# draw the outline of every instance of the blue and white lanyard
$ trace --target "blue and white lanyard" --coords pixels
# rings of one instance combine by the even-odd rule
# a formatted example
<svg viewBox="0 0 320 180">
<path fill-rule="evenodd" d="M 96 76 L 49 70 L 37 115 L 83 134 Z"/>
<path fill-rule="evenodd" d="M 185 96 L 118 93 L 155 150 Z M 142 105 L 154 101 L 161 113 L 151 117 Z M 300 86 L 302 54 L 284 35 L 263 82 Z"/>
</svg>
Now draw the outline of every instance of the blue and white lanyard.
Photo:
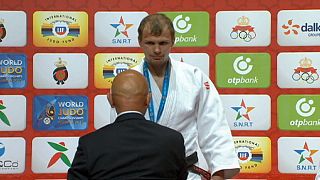
<svg viewBox="0 0 320 180">
<path fill-rule="evenodd" d="M 148 108 L 148 109 L 150 120 L 157 123 L 159 121 L 164 109 L 165 104 L 167 97 L 169 84 L 170 74 L 170 62 L 167 63 L 167 64 L 163 82 L 162 92 L 162 96 L 159 107 L 157 115 L 157 119 L 155 121 L 153 98 L 151 98 Z M 143 73 L 146 78 L 147 78 L 148 84 L 149 92 L 152 93 L 151 86 L 148 69 L 148 65 L 146 61 L 145 61 L 143 65 Z"/>
</svg>

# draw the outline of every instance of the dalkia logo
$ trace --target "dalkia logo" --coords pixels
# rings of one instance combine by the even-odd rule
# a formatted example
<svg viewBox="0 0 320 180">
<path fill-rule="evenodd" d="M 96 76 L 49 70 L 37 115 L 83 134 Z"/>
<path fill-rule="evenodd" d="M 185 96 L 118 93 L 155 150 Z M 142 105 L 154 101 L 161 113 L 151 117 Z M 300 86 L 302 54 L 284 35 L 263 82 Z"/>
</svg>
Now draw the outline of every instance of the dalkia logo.
<svg viewBox="0 0 320 180">
<path fill-rule="evenodd" d="M 243 16 L 239 18 L 238 17 L 237 24 L 235 27 L 232 27 L 232 32 L 230 33 L 230 37 L 233 39 L 237 39 L 239 38 L 246 42 L 249 42 L 256 37 L 256 34 L 253 27 L 250 24 L 250 22 L 248 17 Z"/>
<path fill-rule="evenodd" d="M 312 170 L 316 170 L 317 165 L 314 165 L 314 162 L 312 157 L 319 151 L 314 149 L 310 149 L 306 141 L 302 149 L 293 150 L 299 155 L 299 161 L 297 166 L 296 167 L 297 170 L 300 171 Z"/>
<path fill-rule="evenodd" d="M 299 61 L 300 66 L 295 69 L 294 68 L 294 72 L 292 76 L 292 79 L 296 81 L 300 81 L 301 80 L 307 82 L 308 84 L 312 84 L 315 81 L 319 79 L 319 76 L 316 69 L 313 67 L 312 66 L 312 60 L 308 58 L 305 57 Z"/>
<path fill-rule="evenodd" d="M 56 62 L 55 65 L 57 67 L 53 72 L 53 77 L 56 82 L 57 80 L 57 84 L 60 85 L 60 84 L 63 85 L 68 78 L 68 71 L 66 67 L 67 63 L 66 61 L 62 61 L 61 57 L 60 59 L 59 57 L 59 61 Z"/>
<path fill-rule="evenodd" d="M 319 33 L 320 31 L 320 24 L 317 22 L 311 23 L 307 23 L 307 22 L 303 24 L 295 24 L 293 21 L 293 19 L 289 19 L 291 20 L 288 20 L 287 24 L 282 25 L 282 29 L 285 31 L 283 33 L 286 35 L 299 35 L 299 33 L 307 33 L 309 37 L 315 37 L 320 35 Z"/>
<path fill-rule="evenodd" d="M 65 152 L 69 149 L 67 148 L 66 147 L 64 142 L 59 142 L 58 144 L 53 142 L 47 142 L 54 150 L 59 151 L 53 155 L 50 160 L 47 166 L 47 168 L 49 168 L 55 164 L 56 164 L 56 163 L 60 158 L 63 162 L 63 163 L 69 167 L 71 167 L 71 163 L 67 156 L 63 153 Z"/>
<path fill-rule="evenodd" d="M 128 29 L 134 26 L 132 25 L 134 24 L 126 24 L 122 16 L 121 15 L 119 22 L 114 24 L 109 24 L 116 30 L 115 32 L 114 39 L 112 39 L 112 43 L 115 44 L 129 44 L 131 43 L 131 39 L 129 38 Z M 119 38 L 120 35 L 122 35 L 126 37 L 127 38 Z"/>
<path fill-rule="evenodd" d="M 6 36 L 6 29 L 4 25 L 4 21 L 2 18 L 0 21 L 0 42 L 2 42 L 2 38 L 3 40 Z"/>
<path fill-rule="evenodd" d="M 239 106 L 230 107 L 237 113 L 235 120 L 236 119 L 235 123 L 234 121 L 234 126 L 237 127 L 252 127 L 253 123 L 250 119 L 249 112 L 251 112 L 255 107 L 250 106 L 246 106 L 245 102 L 242 98 L 242 100 Z M 240 119 L 244 119 L 248 121 L 243 122 L 239 122 L 238 120 L 242 120 Z"/>
<path fill-rule="evenodd" d="M 2 110 L 6 109 L 6 106 L 4 106 L 3 100 L 0 100 L 0 120 L 8 126 L 12 126 L 10 124 L 10 122 L 8 118 L 4 112 Z"/>
</svg>

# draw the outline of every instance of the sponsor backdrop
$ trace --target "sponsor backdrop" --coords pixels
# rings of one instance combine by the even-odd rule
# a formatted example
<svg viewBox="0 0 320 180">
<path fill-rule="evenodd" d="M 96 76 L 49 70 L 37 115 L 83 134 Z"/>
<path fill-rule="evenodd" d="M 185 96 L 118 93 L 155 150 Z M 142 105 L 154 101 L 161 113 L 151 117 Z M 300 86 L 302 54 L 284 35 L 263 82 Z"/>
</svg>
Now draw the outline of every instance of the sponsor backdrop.
<svg viewBox="0 0 320 180">
<path fill-rule="evenodd" d="M 235 179 L 312 179 L 320 165 L 320 94 L 318 90 L 320 86 L 319 74 L 320 62 L 320 2 L 311 0 L 298 1 L 294 0 L 279 1 L 275 0 L 262 1 L 230 0 L 181 0 L 173 1 L 151 0 L 66 0 L 44 1 L 0 0 L 0 179 L 64 179 L 73 159 L 79 137 L 110 123 L 110 108 L 106 97 L 114 77 L 119 73 L 137 65 L 143 57 L 137 38 L 138 23 L 148 14 L 162 12 L 172 19 L 176 33 L 176 43 L 170 56 L 175 60 L 197 66 L 212 79 L 221 95 L 228 121 L 233 135 L 237 154 L 242 171 Z M 201 158 L 202 167 L 207 167 Z"/>
</svg>

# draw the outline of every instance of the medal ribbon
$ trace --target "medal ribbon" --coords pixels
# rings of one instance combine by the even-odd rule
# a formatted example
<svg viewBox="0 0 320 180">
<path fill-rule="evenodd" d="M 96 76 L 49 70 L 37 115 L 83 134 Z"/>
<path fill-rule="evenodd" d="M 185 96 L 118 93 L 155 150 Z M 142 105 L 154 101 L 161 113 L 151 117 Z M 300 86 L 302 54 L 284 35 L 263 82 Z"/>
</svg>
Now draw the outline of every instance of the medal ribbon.
<svg viewBox="0 0 320 180">
<path fill-rule="evenodd" d="M 162 93 L 162 95 L 156 119 L 155 120 L 154 109 L 153 100 L 152 96 L 149 104 L 148 109 L 150 120 L 157 123 L 159 121 L 164 109 L 165 104 L 167 97 L 169 84 L 170 74 L 170 62 L 167 63 L 167 64 L 163 82 Z M 143 65 L 143 73 L 146 78 L 147 78 L 148 84 L 149 92 L 152 93 L 151 89 L 150 76 L 149 78 L 148 65 L 146 61 L 145 61 Z"/>
</svg>

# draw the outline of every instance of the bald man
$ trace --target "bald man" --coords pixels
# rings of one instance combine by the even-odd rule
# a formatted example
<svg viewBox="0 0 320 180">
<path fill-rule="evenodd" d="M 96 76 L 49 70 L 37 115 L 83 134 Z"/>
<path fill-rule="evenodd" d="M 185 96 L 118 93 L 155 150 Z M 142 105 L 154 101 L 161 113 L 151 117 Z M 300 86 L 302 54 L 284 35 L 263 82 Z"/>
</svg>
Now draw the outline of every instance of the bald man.
<svg viewBox="0 0 320 180">
<path fill-rule="evenodd" d="M 68 171 L 68 180 L 99 179 L 115 179 L 119 180 L 148 179 L 187 179 L 184 141 L 182 135 L 176 131 L 145 119 L 144 116 L 149 103 L 150 96 L 147 82 L 143 75 L 133 70 L 127 70 L 117 75 L 114 79 L 108 98 L 109 102 L 116 110 L 118 115 L 114 123 L 107 125 L 96 131 L 79 138 L 79 144 L 71 167 Z"/>
</svg>

